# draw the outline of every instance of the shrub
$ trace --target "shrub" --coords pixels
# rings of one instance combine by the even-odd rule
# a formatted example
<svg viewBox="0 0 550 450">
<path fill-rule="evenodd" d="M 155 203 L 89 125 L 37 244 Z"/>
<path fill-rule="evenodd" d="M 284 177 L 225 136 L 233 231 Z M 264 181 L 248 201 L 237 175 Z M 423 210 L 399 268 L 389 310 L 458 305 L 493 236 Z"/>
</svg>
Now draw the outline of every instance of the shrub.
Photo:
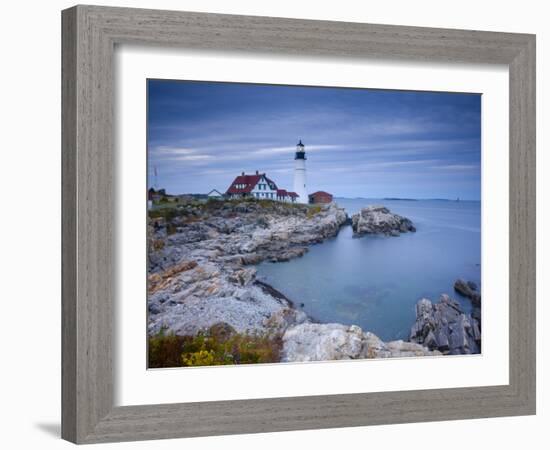
<svg viewBox="0 0 550 450">
<path fill-rule="evenodd" d="M 231 327 L 218 324 L 195 336 L 177 336 L 173 334 L 167 335 L 162 331 L 158 334 L 149 338 L 149 368 L 192 366 L 229 365 L 278 362 L 280 358 L 280 353 L 282 346 L 282 338 L 277 335 L 256 335 L 236 333 Z"/>
<path fill-rule="evenodd" d="M 216 362 L 215 355 L 213 350 L 202 350 L 189 354 L 182 354 L 182 366 L 204 366 L 217 365 Z"/>
<path fill-rule="evenodd" d="M 164 218 L 168 222 L 172 220 L 173 218 L 185 215 L 185 211 L 183 211 L 175 207 L 171 206 L 166 206 L 168 207 L 163 207 L 155 209 L 149 211 L 148 214 L 151 219 L 160 218 Z"/>
<path fill-rule="evenodd" d="M 177 231 L 177 227 L 171 223 L 168 223 L 166 227 L 166 229 L 167 235 L 171 235 L 176 233 Z"/>
<path fill-rule="evenodd" d="M 165 243 L 164 240 L 160 239 L 153 239 L 151 242 L 153 250 L 157 251 L 162 249 L 165 247 Z"/>
<path fill-rule="evenodd" d="M 171 367 L 176 367 L 180 365 L 181 346 L 180 339 L 176 336 L 172 334 L 166 336 L 164 330 L 161 330 L 157 335 L 149 338 L 148 355 L 150 368 Z"/>
<path fill-rule="evenodd" d="M 318 205 L 316 205 L 308 208 L 307 215 L 308 218 L 311 218 L 318 214 L 322 211 L 322 207 Z"/>
</svg>

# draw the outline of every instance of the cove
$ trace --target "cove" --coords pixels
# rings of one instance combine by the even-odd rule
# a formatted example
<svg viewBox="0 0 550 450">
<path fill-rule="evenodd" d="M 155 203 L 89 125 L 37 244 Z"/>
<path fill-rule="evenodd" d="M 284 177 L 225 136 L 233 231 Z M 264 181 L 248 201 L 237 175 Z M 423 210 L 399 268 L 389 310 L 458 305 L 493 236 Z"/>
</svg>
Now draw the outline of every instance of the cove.
<svg viewBox="0 0 550 450">
<path fill-rule="evenodd" d="M 415 304 L 422 296 L 436 302 L 442 293 L 448 294 L 459 302 L 466 313 L 471 312 L 471 302 L 454 292 L 453 285 L 456 278 L 463 278 L 481 284 L 481 202 L 475 201 L 419 200 L 353 199 L 336 198 L 335 202 L 351 216 L 365 206 L 381 203 L 393 212 L 410 218 L 417 229 L 417 233 L 406 233 L 397 237 L 375 236 L 353 237 L 351 226 L 344 226 L 336 237 L 311 247 L 303 257 L 284 262 L 273 263 L 265 262 L 257 266 L 257 278 L 271 285 L 293 301 L 296 307 L 302 308 L 313 320 L 324 323 L 354 324 L 374 333 L 384 340 L 408 339 L 410 329 L 415 320 Z"/>
</svg>

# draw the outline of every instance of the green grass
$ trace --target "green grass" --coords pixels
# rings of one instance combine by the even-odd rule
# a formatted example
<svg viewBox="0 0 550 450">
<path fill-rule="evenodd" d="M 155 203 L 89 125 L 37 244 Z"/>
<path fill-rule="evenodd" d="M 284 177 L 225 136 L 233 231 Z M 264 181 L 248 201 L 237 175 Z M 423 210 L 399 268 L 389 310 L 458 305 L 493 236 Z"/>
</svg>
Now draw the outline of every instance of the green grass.
<svg viewBox="0 0 550 450">
<path fill-rule="evenodd" d="M 168 222 L 176 217 L 188 216 L 190 212 L 185 209 L 189 206 L 201 212 L 211 213 L 221 209 L 227 204 L 236 205 L 243 203 L 255 204 L 267 210 L 277 207 L 281 208 L 302 210 L 306 207 L 309 208 L 307 216 L 311 217 L 319 212 L 321 208 L 318 206 L 311 206 L 300 204 L 294 204 L 268 199 L 257 199 L 253 197 L 249 197 L 241 199 L 227 199 L 223 200 L 215 199 L 209 199 L 206 201 L 198 201 L 194 200 L 164 203 L 160 204 L 156 203 L 154 208 L 148 211 L 150 219 L 163 218 Z M 310 211 L 313 209 L 312 214 Z"/>
</svg>

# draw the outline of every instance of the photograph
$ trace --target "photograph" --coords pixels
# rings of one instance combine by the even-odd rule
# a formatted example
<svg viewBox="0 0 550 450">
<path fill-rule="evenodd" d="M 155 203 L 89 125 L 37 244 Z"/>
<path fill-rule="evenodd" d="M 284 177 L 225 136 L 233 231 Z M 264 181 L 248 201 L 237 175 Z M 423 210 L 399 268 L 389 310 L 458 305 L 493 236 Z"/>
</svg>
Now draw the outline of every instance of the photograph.
<svg viewBox="0 0 550 450">
<path fill-rule="evenodd" d="M 91 445 L 90 450 L 332 450 L 344 446 L 409 450 L 431 446 L 462 450 L 467 446 L 501 450 L 540 449 L 549 441 L 550 405 L 550 364 L 550 308 L 542 305 L 550 294 L 550 193 L 550 155 L 550 88 L 550 27 L 544 2 L 461 2 L 448 6 L 434 0 L 378 2 L 223 1 L 103 1 L 96 4 L 35 0 L 3 3 L 2 37 L 5 66 L 2 76 L 4 193 L 3 298 L 2 449 L 68 450 L 70 445 Z"/>
<path fill-rule="evenodd" d="M 481 274 L 481 148 L 482 94 L 473 92 L 441 92 L 372 89 L 360 87 L 305 86 L 161 79 L 147 79 L 147 192 L 143 192 L 147 223 L 147 363 L 149 369 L 270 363 L 294 363 L 482 354 Z"/>
</svg>

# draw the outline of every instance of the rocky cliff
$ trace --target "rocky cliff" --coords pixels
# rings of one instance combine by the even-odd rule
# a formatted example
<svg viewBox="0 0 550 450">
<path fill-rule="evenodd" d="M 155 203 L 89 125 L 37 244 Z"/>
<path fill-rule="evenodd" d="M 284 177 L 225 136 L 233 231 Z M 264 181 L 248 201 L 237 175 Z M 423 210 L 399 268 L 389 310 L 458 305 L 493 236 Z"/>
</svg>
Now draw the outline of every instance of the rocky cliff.
<svg viewBox="0 0 550 450">
<path fill-rule="evenodd" d="M 255 280 L 256 270 L 251 265 L 264 261 L 283 261 L 302 256 L 308 249 L 308 245 L 320 242 L 336 235 L 347 218 L 346 213 L 335 205 L 320 207 L 284 204 L 270 201 L 212 201 L 205 204 L 190 205 L 171 210 L 158 210 L 149 220 L 149 262 L 148 305 L 149 313 L 148 330 L 151 335 L 163 330 L 180 335 L 193 335 L 222 321 L 242 333 L 280 332 L 289 326 L 307 320 L 304 313 L 293 308 L 288 299 Z"/>
</svg>

